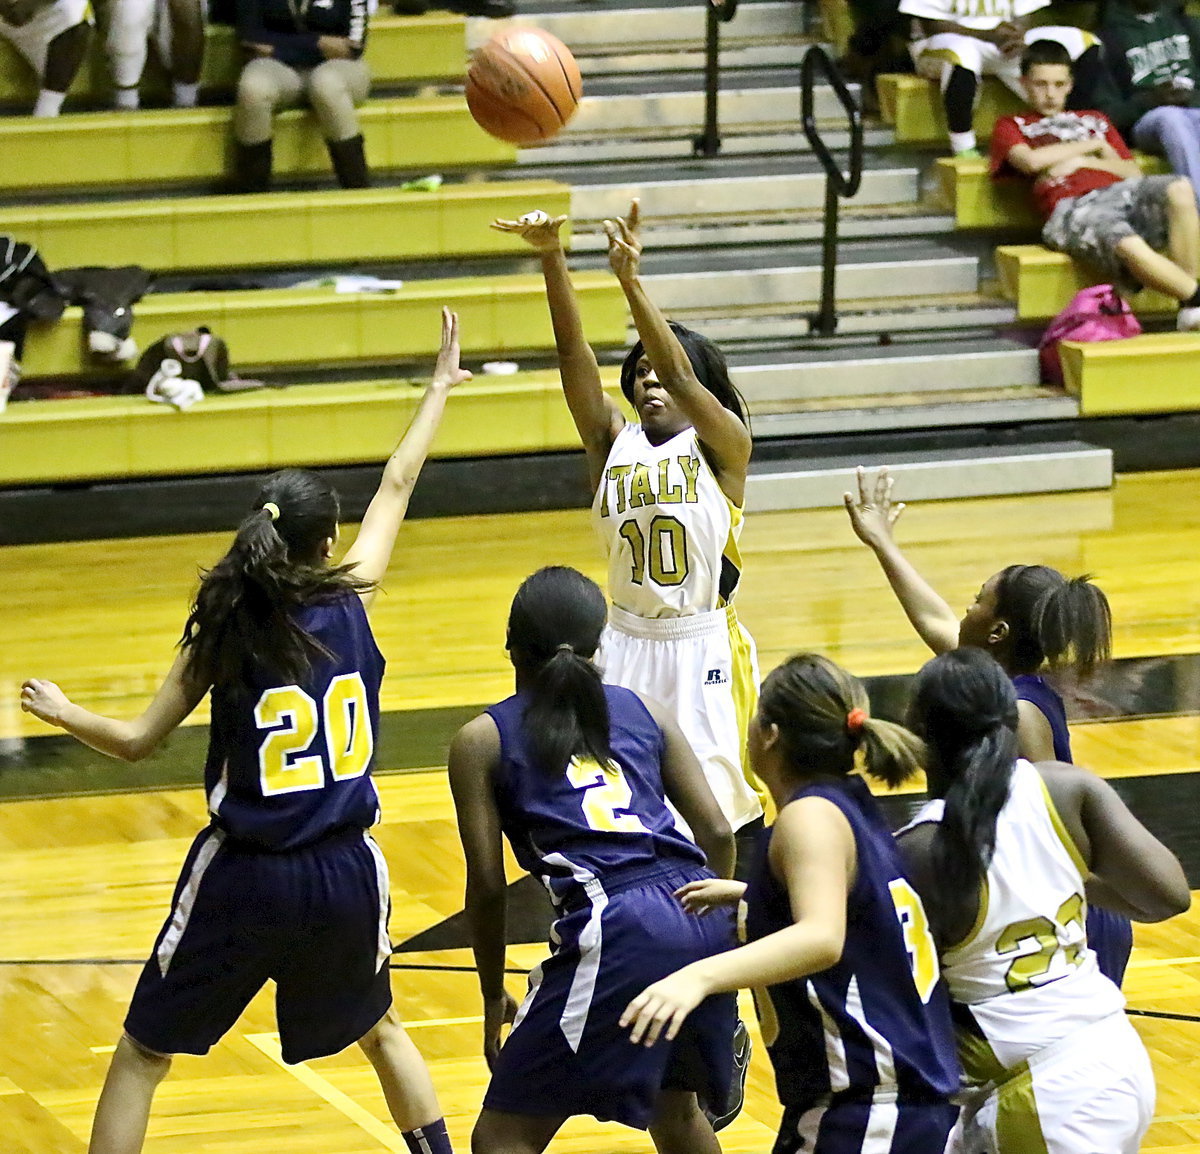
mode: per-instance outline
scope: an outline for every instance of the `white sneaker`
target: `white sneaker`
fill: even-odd
[[[1181,307],[1177,315],[1177,331],[1200,331],[1200,307]]]

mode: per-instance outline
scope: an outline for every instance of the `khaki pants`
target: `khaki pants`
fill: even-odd
[[[234,123],[235,137],[239,143],[249,145],[261,143],[272,138],[272,117],[277,109],[307,104],[313,108],[325,140],[337,142],[356,136],[359,131],[355,108],[365,101],[369,92],[370,73],[364,60],[330,59],[311,69],[296,69],[271,58],[260,58],[248,62],[239,78]]]

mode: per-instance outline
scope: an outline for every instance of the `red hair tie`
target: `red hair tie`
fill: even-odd
[[[846,718],[846,727],[848,732],[852,734],[858,734],[862,729],[868,717],[866,711],[860,708],[854,708],[849,711]]]

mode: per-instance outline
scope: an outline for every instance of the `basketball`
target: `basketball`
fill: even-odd
[[[510,144],[531,145],[549,141],[557,135],[574,114],[582,93],[580,72],[571,51],[553,35],[534,27],[511,27],[498,32],[473,54],[466,81],[466,100],[472,116],[486,132]]]

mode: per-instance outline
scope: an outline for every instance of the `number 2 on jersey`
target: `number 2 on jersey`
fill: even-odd
[[[327,766],[334,781],[359,777],[366,771],[373,753],[373,737],[362,676],[356,672],[333,677],[322,702],[325,739],[325,750],[310,751],[317,733],[319,716],[317,702],[297,685],[274,687],[263,692],[253,712],[259,729],[271,729],[259,748],[260,785],[264,797],[323,788]]]
[[[917,992],[923,1003],[927,1003],[937,983],[940,973],[935,944],[929,928],[926,912],[919,897],[913,888],[905,879],[897,878],[889,882],[889,889],[901,927]]]
[[[649,833],[636,814],[626,812],[632,804],[632,792],[619,765],[613,760],[605,768],[592,758],[572,758],[566,769],[567,780],[577,790],[583,791],[582,806],[583,814],[590,828],[602,832],[622,832]]]

